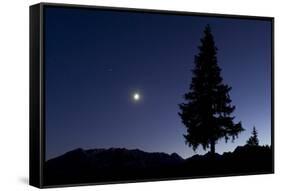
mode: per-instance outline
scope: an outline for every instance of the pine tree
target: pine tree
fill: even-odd
[[[201,44],[199,47],[199,54],[195,56],[195,67],[193,71],[193,77],[190,85],[189,92],[184,94],[184,98],[186,102],[179,105],[181,111],[178,113],[182,120],[182,121],[186,128],[187,132],[184,136],[186,145],[187,144],[192,147],[195,151],[200,144],[204,150],[210,148],[211,153],[215,154],[215,145],[220,138],[225,138],[226,143],[231,137],[233,142],[237,138],[239,133],[244,130],[242,127],[241,122],[237,123],[233,122],[234,117],[231,115],[236,107],[231,105],[232,100],[230,98],[229,93],[231,87],[223,83],[223,79],[220,75],[221,70],[217,63],[217,48],[216,48],[210,26],[206,25],[204,32],[204,36],[201,40]]]
[[[259,145],[258,134],[256,129],[255,126],[253,128],[252,135],[247,141],[247,145],[250,146],[258,146]]]

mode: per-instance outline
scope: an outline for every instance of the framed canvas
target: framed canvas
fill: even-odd
[[[122,8],[40,3],[30,7],[30,184],[40,188],[81,185],[170,180],[191,178],[264,174],[274,173],[274,92],[273,88],[274,62],[274,19],[270,17],[249,16]]]

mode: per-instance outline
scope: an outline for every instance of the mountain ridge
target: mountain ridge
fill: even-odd
[[[272,148],[268,146],[239,146],[232,152],[226,152],[222,154],[215,154],[207,153],[203,155],[197,155],[184,159],[176,153],[169,154],[161,152],[146,152],[139,149],[114,148],[104,149],[86,149],[79,148],[68,152],[58,157],[48,160],[44,165],[44,180],[48,185],[65,184],[86,183],[93,182],[91,183],[122,181],[130,181],[156,179],[178,178],[200,176],[214,176],[232,174],[241,174],[268,173],[273,172]]]

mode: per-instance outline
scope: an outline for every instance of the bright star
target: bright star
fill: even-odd
[[[134,93],[133,98],[136,102],[137,101],[141,98],[140,97],[139,93]]]

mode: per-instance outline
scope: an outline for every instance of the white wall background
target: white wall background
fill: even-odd
[[[30,190],[31,191],[37,189],[28,185],[28,151],[29,99],[29,5],[40,2],[35,0],[9,0],[5,1],[1,1],[0,8],[0,190],[5,191],[11,190],[16,191]],[[281,121],[280,114],[281,110],[280,103],[281,91],[279,83],[281,82],[281,72],[280,59],[279,55],[281,48],[280,36],[281,32],[281,14],[279,0],[236,0],[230,1],[218,0],[144,0],[54,0],[51,2],[96,5],[159,9],[175,10],[199,12],[252,15],[267,16],[271,16],[275,17],[275,103],[275,123],[276,173],[273,175],[263,175],[236,177],[199,179],[145,183],[117,184],[113,185],[90,186],[56,189],[55,190],[83,191],[90,190],[108,191],[123,190],[127,191],[136,190],[199,190],[217,191],[224,190],[230,191],[245,190],[280,190],[281,186],[281,168],[280,164],[281,156],[281,152],[280,148],[281,142],[280,129]]]

